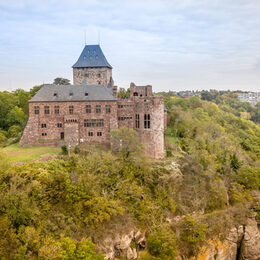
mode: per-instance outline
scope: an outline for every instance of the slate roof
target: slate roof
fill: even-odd
[[[73,101],[116,101],[117,99],[113,96],[113,92],[111,88],[107,88],[103,85],[63,85],[45,84],[36,94],[29,102],[50,102]]]
[[[79,68],[98,67],[107,67],[112,69],[112,67],[107,61],[99,45],[86,45],[83,50],[78,60],[72,67],[73,68]]]

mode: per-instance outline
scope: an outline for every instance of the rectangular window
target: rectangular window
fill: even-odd
[[[34,106],[34,112],[35,114],[39,114],[39,106]]]
[[[62,128],[62,123],[57,123],[57,128]]]
[[[73,114],[74,110],[74,106],[69,106],[69,114]]]
[[[140,115],[138,114],[136,114],[136,128],[140,128]]]
[[[55,114],[59,114],[59,106],[54,106],[54,112]]]
[[[97,132],[97,136],[102,136],[102,132]]]
[[[144,127],[145,129],[149,129],[150,127],[150,114],[144,114]]]
[[[50,111],[49,106],[44,106],[44,113],[46,114],[50,114]]]
[[[87,115],[89,113],[91,113],[91,105],[86,105],[86,111]]]
[[[93,136],[93,132],[88,132],[88,136]]]
[[[104,120],[102,119],[97,119],[97,127],[103,127],[104,125]]]
[[[97,125],[97,120],[96,119],[92,119],[91,121],[91,125],[92,127],[96,127]]]
[[[106,113],[111,113],[111,106],[110,105],[106,105]]]
[[[101,113],[101,105],[96,105],[96,113]]]
[[[41,124],[41,128],[46,128],[46,124]]]

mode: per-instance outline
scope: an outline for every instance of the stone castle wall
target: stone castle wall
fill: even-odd
[[[104,68],[73,68],[73,81],[75,85],[81,85],[83,81],[85,76],[87,79],[87,83],[96,85],[97,84],[101,84],[105,86],[107,86],[110,81],[110,79],[112,76],[112,69],[102,67]]]

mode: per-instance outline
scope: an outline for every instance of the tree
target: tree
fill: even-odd
[[[174,232],[170,230],[162,229],[157,229],[153,234],[148,237],[148,251],[154,258],[151,259],[166,260],[173,260],[176,258],[177,250],[176,242],[174,234]]]
[[[70,80],[63,78],[57,77],[59,78],[55,78],[53,84],[58,85],[70,85]]]
[[[120,155],[125,159],[131,159],[131,158],[142,154],[144,150],[144,146],[139,142],[136,131],[133,130],[126,127],[119,128],[121,129],[111,131],[111,139],[112,151],[119,154]]]
[[[30,94],[32,98],[43,86],[43,83],[42,85],[37,85],[30,89]]]
[[[15,124],[23,126],[25,125],[27,117],[26,116],[21,107],[15,106],[15,107],[11,109],[7,115],[7,118],[6,118],[8,126],[11,126]]]
[[[124,88],[120,88],[118,92],[118,97],[121,98],[129,98],[130,94],[130,89],[129,87],[126,91]]]

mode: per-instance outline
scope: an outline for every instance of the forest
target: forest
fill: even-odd
[[[247,218],[253,211],[260,226],[260,203],[257,199],[260,189],[260,127],[259,123],[260,105],[253,107],[246,103],[238,101],[235,94],[230,92],[210,92],[186,99],[162,93],[168,113],[167,129],[165,133],[166,158],[162,160],[152,160],[144,156],[143,149],[134,131],[124,128],[112,131],[111,136],[115,143],[120,139],[125,140],[123,148],[118,151],[111,151],[107,148],[94,146],[88,147],[77,147],[71,155],[60,154],[51,160],[18,164],[9,161],[7,156],[0,151],[0,259],[104,259],[104,253],[99,245],[111,232],[116,233],[127,228],[137,228],[145,232],[146,244],[142,249],[134,240],[130,246],[139,251],[141,260],[155,259],[159,260],[176,259],[177,255],[185,257],[197,256],[200,248],[211,238],[223,239],[231,227],[245,224]],[[28,101],[41,86],[36,86],[29,91],[19,90],[12,92],[0,92],[0,143],[2,147],[18,142],[28,117]],[[125,259],[117,249],[115,255],[120,259]]]

